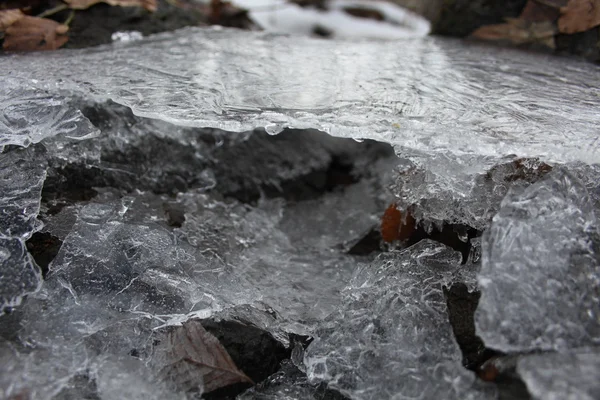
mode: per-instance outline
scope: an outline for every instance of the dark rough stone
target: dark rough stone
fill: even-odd
[[[267,332],[252,325],[234,321],[227,321],[225,320],[217,321],[209,319],[202,321],[202,326],[210,333],[216,337],[227,351],[239,369],[240,369],[255,382],[260,382],[278,370],[282,360],[290,357],[291,350],[287,349]]]
[[[48,267],[50,263],[56,256],[62,245],[62,241],[49,233],[36,232],[32,236],[26,243],[27,249],[34,259],[36,263],[40,268],[45,279],[48,272]]]
[[[505,22],[506,18],[517,17],[521,12],[528,0],[445,0],[442,7],[439,19],[433,28],[433,33],[442,35],[463,37],[468,35],[478,28],[485,25],[501,23]]]
[[[199,26],[206,25],[204,16],[197,11],[176,7],[165,0],[159,0],[157,12],[151,13],[139,7],[115,7],[104,4],[95,5],[86,10],[76,12],[75,17],[70,25],[69,34],[69,40],[66,44],[65,48],[80,48],[112,43],[112,33],[119,31],[138,31],[145,35],[174,30],[188,26]],[[67,17],[62,13],[56,17],[60,22]]]
[[[474,314],[476,310],[480,296],[480,291],[469,292],[465,284],[456,284],[449,288],[444,288],[444,293],[446,298],[450,323],[452,327],[456,340],[463,354],[463,365],[468,368],[474,370],[490,357],[493,353],[487,350],[482,340],[476,334],[474,319]]]
[[[595,28],[584,32],[570,35],[562,34],[556,36],[556,43],[557,51],[561,53],[568,53],[578,55],[595,62],[600,62],[600,28]]]

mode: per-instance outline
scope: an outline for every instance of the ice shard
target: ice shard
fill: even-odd
[[[478,333],[489,347],[506,352],[523,352],[539,350],[557,350],[596,345],[600,344],[600,274],[598,224],[594,202],[583,182],[573,174],[561,168],[550,173],[547,178],[524,189],[510,192],[502,202],[500,210],[493,219],[490,229],[484,236],[482,248],[482,265],[479,281],[482,293],[476,321]]]
[[[0,155],[0,303],[0,311],[19,304],[23,295],[37,290],[41,284],[41,272],[26,249],[25,241],[30,237],[32,233],[41,228],[41,223],[36,219],[39,211],[42,186],[46,176],[46,168],[43,157],[39,154],[33,154],[16,149]]]
[[[466,399],[494,398],[494,390],[478,383],[473,373],[458,367],[461,363],[461,353],[454,339],[448,318],[446,304],[442,288],[452,283],[460,269],[461,255],[446,246],[425,240],[401,252],[394,252],[381,256],[372,263],[360,267],[348,288],[343,292],[344,306],[330,316],[316,333],[317,338],[307,349],[304,361],[310,379],[317,382],[323,381],[350,398],[363,399],[402,398],[427,398]]]
[[[600,356],[597,348],[580,348],[568,353],[550,353],[536,354],[524,356],[518,361],[517,370],[527,385],[529,391],[535,399],[546,399],[550,400],[567,399],[574,399],[591,400],[600,397],[600,385],[597,378],[597,374],[600,367]]]

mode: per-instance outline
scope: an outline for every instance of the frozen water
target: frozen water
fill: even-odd
[[[16,219],[28,221],[27,231],[41,228],[37,217],[42,183],[45,191],[43,232],[62,239],[62,247],[50,265],[46,284],[19,309],[19,341],[33,347],[27,350],[0,341],[5,360],[6,392],[11,396],[27,391],[42,399],[60,398],[73,391],[90,390],[102,398],[113,399],[121,390],[130,390],[127,380],[140,383],[130,396],[156,393],[153,398],[179,396],[178,392],[165,387],[146,362],[151,358],[154,334],[163,326],[181,323],[191,317],[204,318],[217,316],[248,320],[289,347],[288,331],[308,333],[341,303],[339,293],[353,274],[356,259],[343,253],[348,242],[353,242],[377,223],[380,211],[390,199],[378,170],[390,166],[384,158],[368,166],[370,151],[363,151],[364,162],[359,167],[366,178],[317,198],[297,202],[263,198],[253,206],[209,191],[218,184],[225,191],[238,189],[234,181],[279,184],[330,164],[334,145],[325,139],[313,149],[289,149],[299,167],[281,165],[280,175],[270,174],[250,159],[227,171],[217,168],[213,159],[227,145],[240,152],[265,135],[259,132],[240,142],[223,140],[212,147],[203,140],[218,139],[222,132],[183,130],[169,124],[118,114],[124,110],[117,107],[107,113],[112,126],[104,126],[100,136],[58,148],[53,141],[1,154],[6,162],[20,154],[30,157],[23,164],[22,173],[42,162],[37,185],[26,186],[36,196],[30,219]],[[81,196],[85,187],[69,187],[67,170],[80,167],[94,189],[91,198],[81,198],[72,205],[68,196]],[[182,178],[180,194],[157,194],[171,181],[176,183]],[[277,165],[277,146],[256,155]],[[54,369],[52,374],[33,382],[41,368],[49,368],[55,362],[64,367]],[[184,167],[197,168],[193,173],[193,189],[187,187]],[[335,151],[357,152],[357,143],[350,142]],[[210,163],[215,171],[210,186],[203,179]],[[14,180],[15,193],[31,194],[21,189]],[[268,318],[256,310],[266,310],[277,318]],[[171,167],[162,158],[178,160]],[[316,132],[306,132],[307,137],[317,138]],[[15,277],[9,284],[25,281]],[[136,185],[149,191],[132,190]],[[9,385],[11,376],[19,384]],[[13,221],[9,228],[21,226]],[[30,216],[19,208],[20,215]],[[68,146],[80,149],[79,154]]]
[[[80,121],[77,105],[66,102],[70,95],[98,101],[111,100],[130,107],[136,115],[160,119],[185,126],[212,127],[239,132],[265,126],[270,133],[276,133],[285,127],[319,129],[336,136],[375,139],[392,144],[398,153],[412,160],[416,174],[414,183],[395,190],[405,205],[420,204],[432,221],[457,221],[481,229],[488,223],[505,191],[501,183],[483,192],[474,205],[467,200],[476,189],[478,178],[498,163],[511,161],[516,157],[540,157],[544,162],[600,161],[600,149],[596,128],[600,122],[596,107],[600,69],[590,64],[509,50],[491,49],[461,42],[434,38],[388,42],[366,41],[327,41],[255,32],[242,34],[234,30],[185,29],[177,32],[158,35],[134,42],[79,51],[61,51],[50,54],[4,57],[0,62],[3,79],[12,83],[2,93],[2,105],[5,115],[13,104],[30,104],[32,91],[57,98],[62,111],[51,115],[71,115],[68,126],[81,134],[93,130],[85,120]],[[26,129],[47,137],[65,132],[63,124],[48,123],[47,119],[36,118]],[[8,130],[0,135],[6,143],[22,143]],[[429,185],[419,185],[422,175]],[[49,104],[43,99],[36,104]]]
[[[459,157],[446,154],[422,154],[410,156],[411,161],[398,168],[399,173],[396,178],[395,191],[399,198],[401,208],[411,208],[414,217],[418,220],[424,219],[429,222],[436,224],[448,223],[463,224],[482,231],[488,226],[491,219],[499,210],[500,203],[510,188],[525,187],[538,180],[553,169],[551,165],[537,158],[522,158],[511,156],[494,160],[493,166],[485,167],[492,159],[477,157]]]
[[[250,389],[237,397],[237,400],[312,400],[316,399],[317,389],[309,383],[305,375],[299,370],[288,360],[283,362],[280,370],[258,386]]]
[[[600,384],[598,380],[598,372],[600,368],[600,353],[598,348],[580,348],[568,353],[549,353],[529,355],[520,358],[517,365],[518,372],[527,385],[529,391],[535,399],[556,400],[564,399],[573,400],[590,400],[600,398]]]
[[[304,360],[309,378],[315,381],[323,381],[347,396],[358,399],[409,398],[481,399],[494,397],[494,392],[478,384],[472,373],[460,368],[462,355],[453,336],[447,313],[447,307],[442,288],[453,283],[460,268],[461,255],[445,246],[427,239],[401,252],[396,251],[379,257],[372,263],[361,266],[347,289],[343,292],[344,306],[327,318],[327,322],[316,332],[316,340],[308,347]]]
[[[558,167],[544,179],[522,190],[511,191],[502,202],[500,210],[493,219],[490,229],[484,236],[482,254],[482,265],[479,281],[482,293],[476,320],[478,333],[488,346],[505,352],[562,349],[600,344],[600,275],[598,225],[593,201],[585,185],[574,175]]]
[[[506,351],[563,350],[597,346],[600,335],[597,211],[600,204],[599,168],[591,164],[600,161],[597,102],[599,69],[588,64],[431,38],[401,42],[327,41],[239,31],[189,29],[94,49],[1,57],[0,180],[0,291],[3,310],[21,304],[10,316],[17,321],[12,339],[0,338],[0,397],[30,396],[43,399],[101,397],[178,398],[187,396],[155,376],[151,361],[157,331],[193,318],[224,316],[248,319],[286,345],[292,345],[288,332],[315,337],[304,357],[293,357],[301,372],[286,367],[244,398],[313,398],[321,382],[355,399],[422,398],[493,398],[496,393],[461,366],[462,355],[452,333],[442,287],[461,282],[474,290],[479,262],[479,239],[460,235],[472,249],[468,258],[430,239],[374,259],[346,254],[353,243],[375,231],[382,212],[396,196],[401,207],[410,207],[416,218],[432,224],[450,223],[486,231],[481,248],[483,298],[477,316],[478,330],[488,346]],[[55,238],[61,245],[42,288],[40,273],[25,245],[35,232]],[[321,129],[335,136],[388,141],[402,160],[395,159],[367,140],[355,148],[312,130],[288,130],[270,138],[260,127],[273,135],[286,127]],[[544,396],[541,380],[547,373],[523,359],[519,371],[535,396]],[[586,357],[571,362],[597,369]]]
[[[39,211],[42,186],[46,175],[46,167],[40,155],[34,153],[16,150],[0,155],[0,191],[2,198],[0,205],[0,313],[6,308],[18,305],[21,301],[22,296],[38,289],[41,284],[41,272],[26,249],[25,242],[31,235],[35,231],[41,227],[39,222],[36,218]]]
[[[595,127],[600,119],[595,107],[600,73],[596,66],[574,61],[468,45],[456,41],[428,38],[398,42],[354,41],[328,41],[231,30],[184,29],[178,32],[158,35],[134,43],[76,51],[61,51],[50,54],[4,57],[0,62],[3,77],[23,86],[22,91],[4,92],[2,105],[28,98],[32,89],[47,90],[50,95],[72,92],[102,101],[109,99],[129,107],[138,115],[161,119],[188,126],[213,127],[237,131],[269,126],[321,129],[336,136],[376,139],[390,143],[398,149],[421,150],[427,153],[497,157],[512,154],[520,156],[542,156],[555,161],[577,160],[598,161],[600,150]],[[470,169],[480,169],[484,159]],[[60,133],[56,128],[47,135]],[[37,120],[31,128],[41,126]]]
[[[61,134],[73,138],[84,138],[96,134],[97,130],[81,113],[74,104],[69,104],[69,97],[37,87],[37,81],[33,76],[30,82],[20,80],[14,80],[5,75],[0,86],[0,96],[2,103],[0,117],[0,152],[5,145],[14,145],[27,146],[41,141],[45,138]]]

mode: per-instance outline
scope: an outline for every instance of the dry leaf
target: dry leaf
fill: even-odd
[[[64,35],[68,30],[68,27],[57,22],[49,19],[28,16],[24,16],[7,27],[3,47],[7,51],[22,51],[53,50],[59,48],[68,41],[68,37]]]
[[[509,19],[507,23],[483,26],[472,33],[471,37],[479,39],[497,41],[508,41],[518,45],[525,44],[541,44],[551,48],[555,48],[554,36],[557,32],[555,24],[549,21],[543,22],[530,22],[518,19]]]
[[[20,19],[25,16],[20,10],[16,9],[12,9],[8,10],[0,10],[0,31],[4,31],[12,24]]]
[[[561,33],[572,34],[586,31],[600,25],[600,0],[570,0],[565,7],[561,8],[561,16],[558,21],[558,28]]]
[[[559,7],[553,5],[547,4],[542,3],[536,0],[529,0],[525,6],[519,17],[519,19],[527,21],[532,22],[556,21],[560,15]]]
[[[62,0],[68,4],[70,8],[80,10],[86,9],[96,4],[100,3],[104,3],[108,4],[112,6],[131,7],[142,7],[147,10],[153,12],[157,10],[157,0]]]
[[[165,335],[164,339],[155,350],[155,363],[160,369],[161,375],[173,382],[182,389],[188,391],[203,387],[204,392],[209,392],[219,388],[242,382],[254,383],[239,369],[216,337],[206,331],[198,320],[189,320],[180,327],[175,328]]]
[[[396,204],[392,203],[386,210],[382,218],[381,227],[380,227],[382,239],[386,242],[391,243],[397,240],[406,240],[415,232],[415,221],[408,211],[405,214],[405,219],[401,210],[398,210]]]

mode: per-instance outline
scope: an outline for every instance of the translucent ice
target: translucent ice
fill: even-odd
[[[285,345],[289,345],[288,330],[303,334],[314,330],[319,321],[340,305],[339,290],[349,281],[355,266],[354,258],[344,253],[345,245],[372,227],[387,200],[378,174],[310,200],[295,202],[264,198],[251,205],[209,191],[202,180],[194,181],[198,188],[190,189],[183,185],[179,195],[165,195],[129,189],[138,185],[160,191],[164,183],[185,172],[181,167],[194,166],[193,177],[201,176],[214,148],[221,150],[232,143],[210,147],[202,142],[201,131],[186,132],[163,122],[153,123],[116,115],[113,128],[103,126],[103,135],[74,145],[80,153],[55,148],[50,138],[42,158],[50,165],[44,186],[44,233],[61,238],[63,244],[50,265],[45,285],[18,309],[19,326],[18,341],[33,347],[27,350],[10,342],[0,342],[0,350],[4,358],[2,389],[12,396],[25,391],[43,399],[62,399],[88,389],[103,399],[113,399],[123,390],[131,396],[177,397],[181,393],[155,377],[157,371],[147,365],[157,330],[189,319],[231,315],[250,321]],[[300,168],[282,166],[281,177],[253,166],[254,184],[280,182],[328,165],[332,154],[318,146],[306,153],[308,162]],[[94,186],[91,197],[78,198],[74,205],[68,199],[72,176],[66,172],[80,165]],[[245,176],[237,167],[215,173],[222,188],[228,189],[227,178]],[[12,149],[7,155],[24,153],[31,156],[23,166],[35,166],[39,144],[25,149]],[[35,191],[35,206],[30,225],[35,227],[42,180],[39,184],[26,187]],[[55,362],[61,366],[37,381],[34,377]],[[178,161],[159,170],[163,157]],[[145,171],[145,176],[136,179],[126,170]],[[149,161],[145,152],[152,154],[159,146],[162,152]],[[126,385],[127,381],[139,382],[137,391]],[[139,139],[144,129],[158,131]],[[81,196],[82,187],[76,186],[74,196]],[[89,149],[101,149],[99,158]],[[332,235],[327,228],[331,222],[335,227]],[[299,223],[310,217],[311,224]],[[213,132],[212,141],[221,133]],[[58,195],[60,201],[48,200]]]
[[[16,149],[6,153],[0,153],[0,313],[6,308],[20,304],[23,295],[37,290],[41,282],[41,272],[26,249],[25,242],[33,232],[41,228],[40,222],[36,219],[39,211],[42,186],[46,175],[46,166],[40,154],[22,151]]]
[[[524,189],[510,192],[502,202],[499,213],[494,217],[490,229],[484,236],[482,250],[482,266],[479,280],[482,294],[476,317],[478,333],[489,347],[507,352],[574,348],[600,344],[600,274],[598,224],[593,200],[584,184],[574,175],[560,168],[549,174],[547,178]]]
[[[26,293],[34,292],[12,314],[0,316],[17,320],[11,339],[0,339],[0,393],[7,398],[27,393],[42,399],[101,397],[177,398],[185,396],[156,377],[149,362],[157,331],[194,317],[200,319],[247,307],[270,314],[257,322],[283,344],[289,331],[316,337],[303,358],[295,358],[296,366],[307,371],[309,381],[292,369],[272,377],[273,391],[264,386],[246,395],[302,397],[323,382],[357,400],[401,397],[480,398],[494,395],[461,366],[462,357],[449,323],[443,287],[461,281],[473,289],[479,248],[477,239],[465,266],[461,254],[430,240],[373,259],[346,254],[349,246],[377,226],[381,213],[392,200],[386,178],[398,177],[393,191],[403,206],[413,207],[417,218],[461,224],[483,230],[498,212],[483,241],[481,282],[483,291],[477,326],[487,346],[509,351],[567,349],[598,346],[598,239],[596,213],[600,203],[599,168],[582,164],[600,162],[597,68],[588,64],[431,38],[404,42],[326,41],[238,31],[189,29],[95,49],[0,57],[2,112],[0,119],[0,211],[0,285],[3,309],[16,305]],[[63,242],[44,283],[24,244],[38,230]],[[390,142],[403,161],[397,171],[378,147],[341,145],[313,130],[288,130],[272,138],[257,126],[274,135],[286,126],[317,129],[358,140],[372,138]],[[539,387],[536,369],[524,364],[521,372],[529,387]],[[306,190],[306,179],[316,183],[318,190]]]
[[[160,119],[185,126],[211,127],[240,132],[264,126],[269,133],[277,133],[286,127],[319,129],[336,136],[374,139],[390,143],[402,157],[409,157],[428,183],[416,191],[396,189],[397,197],[404,198],[406,207],[419,202],[432,220],[459,222],[482,230],[502,196],[498,193],[483,193],[479,207],[468,203],[478,178],[499,162],[509,162],[516,157],[540,157],[544,162],[600,161],[600,148],[595,127],[600,121],[596,108],[600,72],[595,66],[580,62],[435,38],[388,42],[366,41],[327,41],[263,33],[228,30],[185,29],[177,32],[152,36],[136,42],[75,51],[59,51],[52,54],[5,57],[0,60],[2,77],[12,82],[2,104],[29,104],[32,90],[69,101],[69,96],[97,101],[111,100],[131,108],[136,115]],[[79,121],[76,103],[60,100],[61,107],[71,107],[58,125],[36,117],[31,109],[19,112],[20,116],[32,115],[29,131],[41,132],[46,137],[65,131],[60,125],[68,113],[68,126],[83,134],[86,121]],[[6,130],[0,136],[4,142],[25,143]],[[435,202],[454,205],[439,207]]]
[[[37,86],[37,80],[33,76],[31,82],[16,80],[4,76],[0,88],[0,151],[6,145],[13,145],[27,146],[41,141],[45,138],[61,134],[74,138],[83,138],[96,134],[97,130],[81,113],[74,105],[69,103],[69,96],[64,96],[58,93],[45,90]]]
[[[595,66],[574,61],[470,45],[455,41],[430,38],[397,42],[345,41],[327,41],[232,30],[185,29],[177,32],[159,35],[129,44],[76,51],[61,51],[51,54],[5,57],[0,60],[1,73],[23,87],[9,93],[15,103],[29,98],[31,88],[48,90],[51,95],[72,92],[99,100],[109,99],[130,107],[138,115],[161,119],[188,126],[213,127],[239,131],[270,125],[320,129],[337,136],[374,139],[389,142],[398,149],[420,150],[433,154],[443,153],[497,157],[501,155],[544,156],[552,160],[599,160],[600,149],[595,128],[600,120],[596,108],[599,72]]]
[[[474,375],[460,367],[462,355],[453,337],[442,287],[451,284],[460,268],[461,255],[441,244],[425,240],[401,252],[394,252],[378,257],[373,263],[360,267],[350,286],[343,292],[344,306],[338,311],[333,313],[316,333],[316,340],[308,347],[304,360],[309,378],[316,382],[325,381],[329,386],[354,399],[412,398],[478,399],[493,397],[493,391],[488,392],[476,382]]]
[[[535,399],[556,400],[566,399],[571,400],[591,400],[600,398],[600,384],[598,380],[598,372],[600,368],[600,350],[596,348],[581,348],[569,353],[549,353],[528,355],[520,358],[517,365],[517,371],[527,385],[529,391]]]

